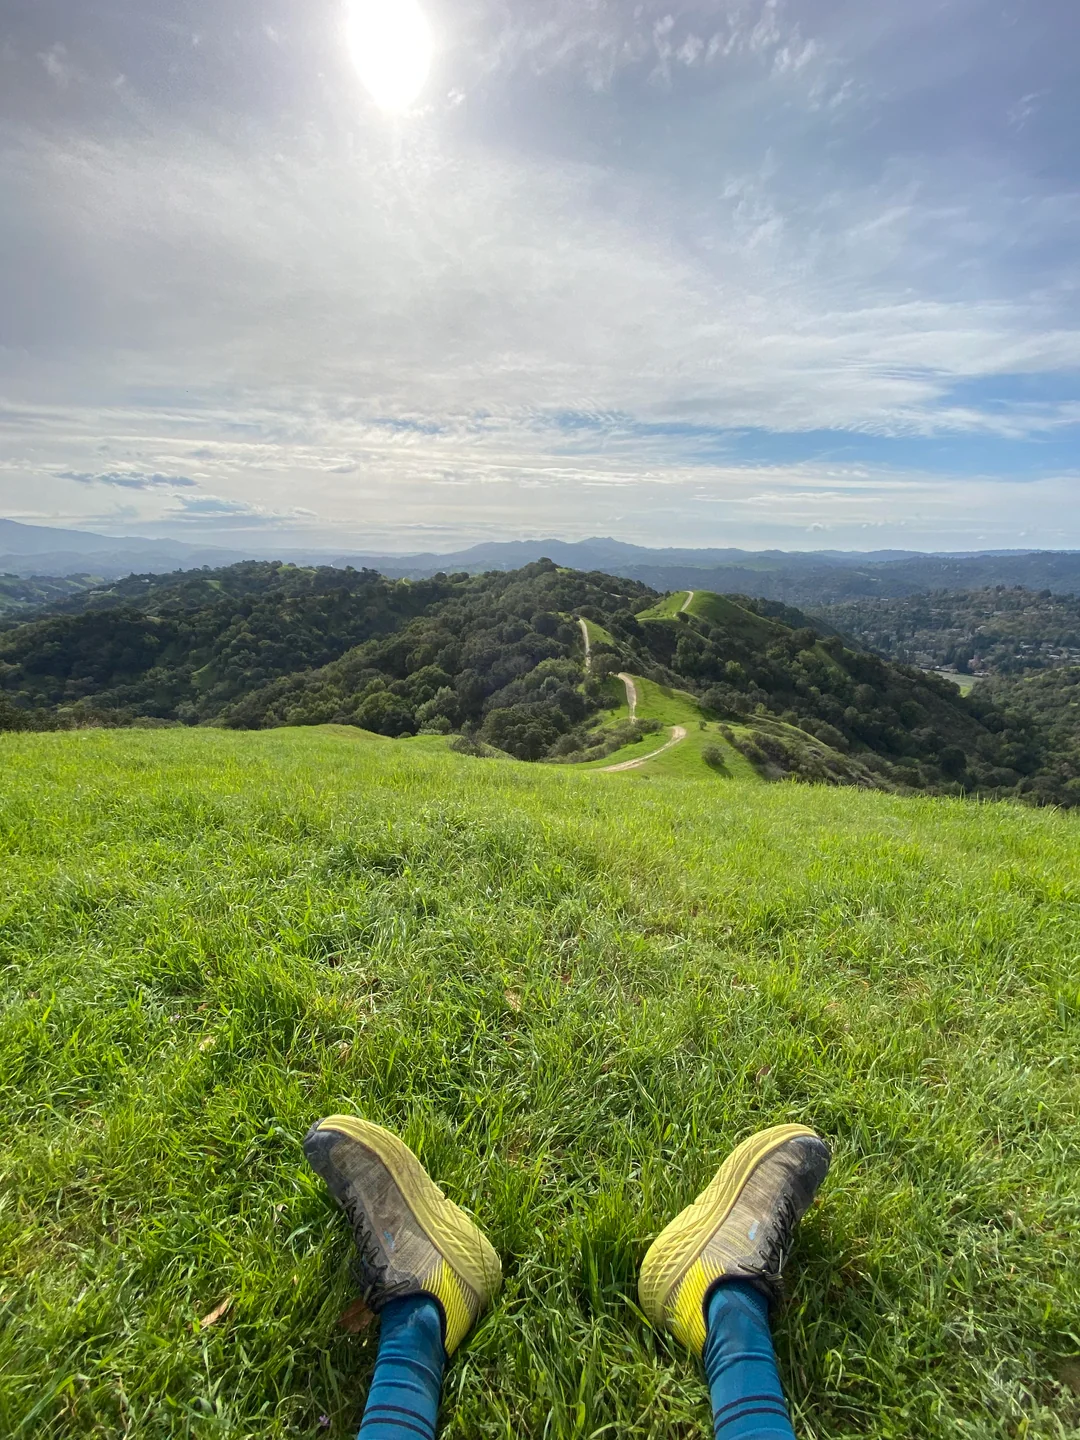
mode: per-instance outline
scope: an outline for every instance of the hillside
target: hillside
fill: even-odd
[[[395,741],[343,726],[253,733],[200,729],[0,735],[0,1085],[6,1122],[0,1140],[0,1247],[6,1323],[0,1332],[0,1432],[11,1437],[354,1436],[374,1356],[373,1330],[351,1335],[337,1321],[351,1300],[346,1227],[303,1162],[299,1142],[314,1117],[351,1109],[402,1132],[451,1197],[472,1209],[504,1259],[506,1291],[455,1364],[443,1405],[444,1434],[554,1440],[603,1434],[700,1440],[710,1431],[706,1392],[685,1352],[647,1330],[631,1301],[646,1245],[749,1131],[784,1120],[810,1122],[830,1139],[835,1164],[794,1250],[776,1341],[799,1433],[820,1440],[954,1440],[958,1436],[1062,1440],[1080,1425],[1075,1378],[1080,1297],[1080,990],[1080,829],[1062,813],[835,789],[630,777],[456,756],[437,735]]]
[[[978,681],[976,701],[985,699],[1004,712],[1022,713],[1030,719],[1042,753],[1046,756],[1045,773],[1036,783],[1045,786],[1047,795],[1067,797],[1064,803],[1080,803],[1080,666],[1056,668],[1019,677],[999,677]]]
[[[274,563],[251,562],[219,570],[130,578],[66,601],[47,616],[12,627],[0,636],[0,686],[24,706],[109,712],[189,722],[212,719],[239,695],[273,677],[325,663],[373,635],[389,632],[450,592],[436,580],[403,585],[366,571],[306,570]]]
[[[81,593],[89,587],[100,583],[100,577],[82,576],[58,579],[47,577],[22,578],[18,576],[4,573],[0,570],[0,627],[4,622],[20,618],[30,612],[53,607]]]
[[[763,715],[720,720],[692,694],[638,676],[628,678],[635,700],[634,715],[645,733],[615,749],[609,746],[596,753],[571,753],[562,757],[567,763],[583,763],[584,768],[623,773],[628,780],[650,781],[657,776],[699,780],[757,782],[787,778],[834,784],[855,784],[870,788],[890,788],[880,777],[856,756],[830,747],[802,728]],[[597,735],[620,734],[629,717],[629,691],[612,712],[612,719],[598,728]]]
[[[990,701],[965,699],[947,682],[851,649],[837,634],[821,635],[785,605],[699,591],[660,597],[639,585],[596,572],[584,574],[541,561],[517,571],[394,582],[374,573],[254,563],[192,574],[131,578],[69,601],[61,613],[13,627],[0,636],[0,726],[210,722],[240,729],[340,722],[390,736],[452,732],[520,759],[588,763],[642,738],[640,723],[611,732],[610,717],[623,695],[609,677],[622,671],[690,694],[701,718],[736,726],[759,773],[950,792],[1051,794],[1028,783],[1048,764],[1022,711],[999,712]],[[582,622],[595,628],[591,667],[586,674]]]
[[[765,773],[783,772],[813,779],[850,778],[850,771],[819,764],[827,752],[851,757],[859,777],[925,789],[1023,789],[1029,776],[1039,772],[1044,760],[1022,711],[999,713],[989,702],[963,699],[950,682],[852,650],[835,634],[822,637],[806,623],[794,628],[745,597],[722,597],[700,592],[679,592],[636,614],[615,616],[611,622],[618,667],[695,691],[706,714],[759,731],[750,754]],[[806,618],[777,605],[789,622]],[[604,648],[597,647],[597,668],[604,666]],[[811,756],[798,753],[809,744]]]
[[[814,623],[825,621],[863,646],[899,661],[928,667],[951,666],[959,671],[1007,675],[1080,664],[1080,598],[1007,586],[971,591],[936,591],[904,598],[855,600],[814,610]]]

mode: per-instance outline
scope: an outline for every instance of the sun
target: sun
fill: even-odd
[[[346,32],[350,54],[363,83],[377,104],[386,111],[404,111],[415,101],[427,80],[433,57],[433,36],[425,16],[416,0],[346,0]]]

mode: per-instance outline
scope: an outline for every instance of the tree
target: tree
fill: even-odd
[[[392,737],[414,733],[417,727],[414,713],[403,699],[386,690],[380,690],[366,696],[356,711],[354,723],[361,728]]]

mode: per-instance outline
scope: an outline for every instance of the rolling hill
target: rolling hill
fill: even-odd
[[[370,571],[343,571],[257,562],[192,574],[132,578],[62,603],[57,612],[0,634],[0,723],[8,728],[81,724],[212,723],[239,729],[341,722],[393,737],[421,732],[450,734],[525,759],[587,764],[643,737],[644,715],[623,731],[611,729],[621,690],[609,678],[621,672],[691,695],[703,722],[723,722],[760,774],[958,793],[963,790],[1069,800],[1059,766],[1050,785],[1045,757],[1024,714],[961,695],[938,677],[853,650],[837,634],[821,634],[783,604],[696,591],[662,597],[635,583],[597,572],[579,573],[544,560],[516,571],[395,582]],[[586,674],[582,620],[596,637]]]
[[[23,578],[3,573],[0,566],[0,627],[7,621],[17,621],[34,612],[48,610],[102,583],[102,576],[83,575],[64,578]]]

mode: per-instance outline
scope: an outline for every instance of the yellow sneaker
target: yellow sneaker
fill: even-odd
[[[355,1117],[331,1116],[314,1125],[303,1141],[307,1161],[324,1180],[349,1219],[359,1253],[365,1300],[376,1313],[391,1300],[424,1293],[438,1301],[444,1320],[444,1347],[450,1357],[502,1284],[499,1256],[473,1221],[438,1189],[413,1153],[397,1136],[377,1125]]]
[[[798,1124],[776,1126],[749,1137],[728,1157],[709,1186],[660,1233],[645,1256],[639,1278],[639,1296],[642,1309],[657,1329],[668,1328],[678,1340],[700,1354],[706,1340],[705,1301],[716,1281],[725,1278],[748,1280],[773,1298],[778,1292],[781,1273],[798,1221],[809,1207],[830,1166],[829,1146],[812,1130]]]

